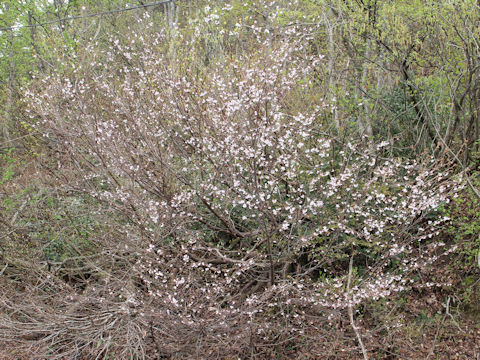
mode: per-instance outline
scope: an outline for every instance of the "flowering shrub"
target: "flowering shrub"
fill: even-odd
[[[140,317],[142,325],[150,324],[158,351],[196,353],[195,344],[182,346],[202,337],[204,355],[224,350],[223,356],[249,352],[253,341],[273,344],[278,340],[307,334],[341,317],[344,309],[417,286],[443,285],[435,283],[417,284],[413,275],[452,250],[436,240],[441,225],[450,220],[435,211],[440,205],[449,201],[448,194],[455,186],[446,169],[438,168],[429,158],[422,162],[390,158],[384,154],[389,142],[374,143],[370,140],[342,140],[330,135],[321,120],[332,108],[316,95],[312,85],[315,70],[323,60],[308,51],[309,29],[300,29],[274,41],[262,28],[253,28],[256,52],[221,59],[207,71],[198,68],[194,59],[199,48],[194,36],[175,34],[179,50],[172,54],[166,31],[147,38],[132,33],[128,39],[110,39],[112,51],[88,48],[80,66],[65,74],[50,75],[26,94],[38,129],[65,154],[64,164],[75,174],[65,186],[86,193],[127,218],[122,224],[126,244],[135,239],[130,274],[137,284],[120,298],[119,312]],[[194,56],[180,58],[187,44]],[[117,296],[115,290],[101,296]]]

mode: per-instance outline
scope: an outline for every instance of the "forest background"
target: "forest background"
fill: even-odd
[[[7,359],[149,359],[392,358],[479,359],[480,181],[478,177],[480,125],[480,5],[478,1],[274,0],[215,1],[187,0],[153,3],[117,0],[2,0],[0,14],[0,357]]]

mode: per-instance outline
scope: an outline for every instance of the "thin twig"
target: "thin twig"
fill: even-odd
[[[364,360],[368,360],[368,354],[366,349],[364,345],[360,334],[354,320],[353,307],[352,303],[353,301],[351,294],[351,283],[353,268],[353,253],[351,257],[350,256],[349,271],[347,283],[347,290],[349,298],[348,312],[350,320],[351,325],[355,333],[359,343],[360,348],[361,348]]]

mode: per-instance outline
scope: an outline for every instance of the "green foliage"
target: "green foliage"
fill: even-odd
[[[454,264],[455,268],[460,268],[468,272],[473,271],[477,266],[478,256],[480,248],[480,201],[471,188],[467,187],[458,196],[449,207],[445,208],[444,212],[452,219],[452,223],[447,229],[447,233],[452,236],[453,240],[459,247],[457,251],[459,255]],[[480,185],[480,181],[477,176],[472,185],[478,188]]]
[[[10,181],[13,179],[15,173],[15,169],[17,165],[17,159],[13,156],[15,148],[7,148],[6,150],[0,153],[0,170],[1,174],[0,181],[0,185]]]

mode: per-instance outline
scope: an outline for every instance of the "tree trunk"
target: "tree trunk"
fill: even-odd
[[[367,135],[370,138],[372,138],[373,134],[370,113],[370,103],[366,93],[367,89],[368,73],[368,62],[370,58],[371,54],[371,40],[367,38],[365,53],[365,57],[362,63],[362,74],[360,86],[361,86],[361,91],[362,99],[364,114],[363,120],[361,124],[362,129],[362,133]]]
[[[324,12],[324,19],[326,24],[328,40],[328,73],[329,79],[328,83],[329,101],[333,104],[335,95],[334,90],[336,86],[335,71],[335,49],[334,28],[333,24],[328,20],[328,17],[333,19],[334,17],[333,11],[330,9],[327,16]],[[338,115],[337,109],[334,107],[332,111],[332,116],[335,127],[339,132],[341,126]]]

